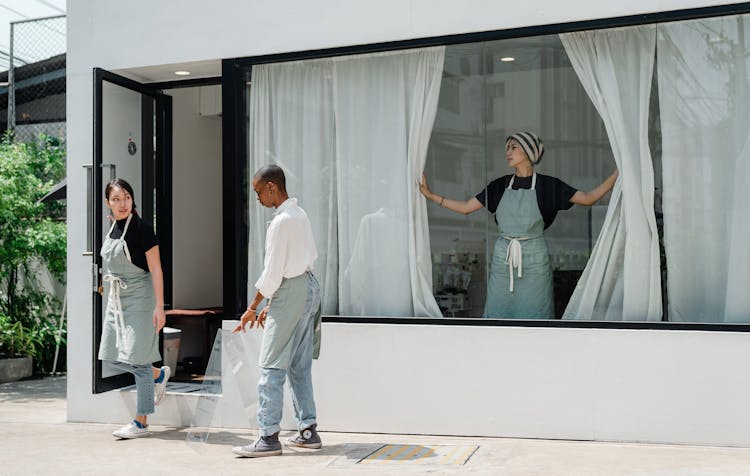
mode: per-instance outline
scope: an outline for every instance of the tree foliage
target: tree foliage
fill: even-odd
[[[6,316],[5,322],[17,329],[16,323],[20,323],[24,332],[34,336],[37,344],[34,348],[35,365],[41,371],[52,358],[49,354],[50,345],[53,350],[58,335],[56,323],[60,308],[59,304],[40,284],[40,274],[46,269],[57,279],[63,281],[66,267],[65,202],[39,203],[40,199],[51,190],[53,186],[65,176],[65,149],[58,139],[41,136],[38,141],[26,143],[16,142],[7,135],[0,143],[0,314]]]

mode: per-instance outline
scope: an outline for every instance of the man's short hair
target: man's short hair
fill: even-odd
[[[262,167],[256,172],[254,178],[264,183],[267,182],[271,182],[277,185],[281,191],[286,192],[286,184],[285,175],[281,167],[271,164]]]

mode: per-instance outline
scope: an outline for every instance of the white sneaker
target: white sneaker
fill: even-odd
[[[154,404],[155,406],[159,405],[164,396],[166,392],[166,386],[171,374],[171,370],[169,366],[164,366],[159,369],[163,372],[164,376],[162,382],[154,384]]]
[[[112,435],[118,438],[125,439],[130,439],[146,437],[150,435],[150,433],[147,427],[141,428],[136,425],[134,421],[131,422],[119,429],[113,432]]]

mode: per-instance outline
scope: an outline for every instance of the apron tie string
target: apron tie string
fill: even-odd
[[[116,329],[116,348],[120,351],[122,342],[124,339],[125,327],[124,318],[120,296],[120,289],[127,289],[127,284],[120,278],[111,274],[107,274],[103,276],[103,281],[111,283],[110,291],[108,297],[109,303],[112,304],[113,311],[115,315]]]
[[[528,240],[533,237],[503,237],[503,238],[509,241],[506,251],[506,255],[505,262],[509,267],[510,281],[509,290],[512,294],[514,290],[514,279],[513,272],[514,268],[517,268],[518,277],[522,279],[522,261],[523,257],[521,241]]]

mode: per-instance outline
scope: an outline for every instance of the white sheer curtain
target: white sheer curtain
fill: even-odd
[[[252,171],[267,163],[278,163],[287,171],[290,195],[300,197],[300,203],[311,217],[318,246],[326,251],[316,263],[316,273],[323,278],[324,312],[328,314],[389,316],[442,316],[432,294],[430,247],[425,200],[419,194],[417,184],[425,163],[427,147],[437,108],[445,47],[431,48],[299,62],[253,66],[250,108],[251,147],[249,160]],[[261,268],[265,227],[251,221],[248,286],[252,287]],[[250,220],[265,216],[255,204]]]
[[[339,256],[344,272],[339,284],[340,312],[345,315],[442,316],[432,294],[431,264],[426,205],[416,186],[426,161],[426,151],[436,112],[443,67],[444,47],[365,55],[334,60],[334,94],[336,125],[336,166],[338,171],[339,217]]]
[[[323,313],[336,314],[338,298],[338,259],[335,163],[332,159],[335,155],[332,80],[332,64],[326,60],[308,61],[257,65],[253,66],[249,113],[249,148],[248,187],[252,186],[252,176],[261,166],[274,163],[284,168],[290,196],[297,197],[310,218],[318,248],[319,257],[314,271],[321,285]],[[251,295],[255,292],[254,284],[263,269],[266,222],[271,219],[271,213],[257,202],[254,192],[250,189],[248,273],[248,290]]]
[[[748,51],[750,44],[744,23],[750,16],[744,15],[659,25],[657,65],[659,82],[659,101],[662,135],[664,242],[667,261],[667,276],[669,320],[701,322],[750,322],[750,204],[747,199],[747,189],[750,177],[750,104]]]
[[[604,122],[620,176],[614,188],[603,227],[589,261],[564,313],[564,319],[621,320],[661,320],[660,259],[654,209],[654,173],[648,142],[648,117],[656,38],[655,26],[637,27],[562,34],[560,38],[582,84]]]

